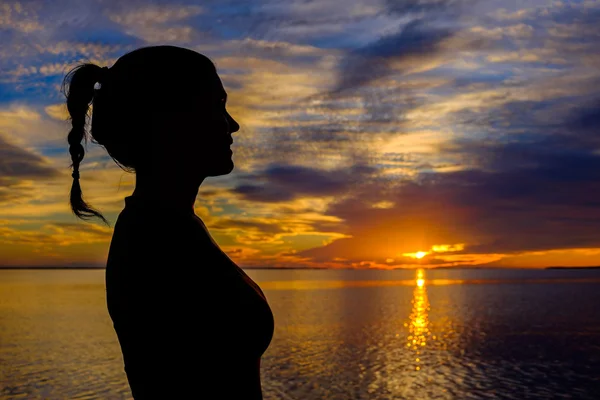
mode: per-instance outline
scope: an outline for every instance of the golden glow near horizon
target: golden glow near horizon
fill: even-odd
[[[446,244],[434,245],[431,247],[431,251],[434,252],[438,253],[453,252],[460,251],[464,250],[466,244],[462,243],[457,243],[459,244]]]
[[[429,254],[436,253],[441,253],[456,252],[461,251],[465,249],[465,243],[459,243],[457,244],[445,244],[433,245],[429,251],[419,251],[412,253],[403,253],[402,255],[406,257],[421,259]]]
[[[422,251],[417,251],[419,252],[411,253],[404,253],[401,255],[408,257],[419,259],[421,259],[427,255],[429,253]]]
[[[425,275],[423,269],[418,269],[416,275],[416,285],[413,293],[412,306],[412,311],[409,318],[409,322],[403,325],[409,329],[406,347],[415,352],[415,370],[421,370],[422,356],[422,349],[426,346],[428,337],[430,336],[428,313],[430,308],[425,285]]]

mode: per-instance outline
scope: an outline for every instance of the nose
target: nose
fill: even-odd
[[[230,133],[233,133],[239,131],[240,127],[238,123],[233,118],[231,115],[227,114],[228,118]]]

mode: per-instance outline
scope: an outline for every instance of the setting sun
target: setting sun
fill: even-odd
[[[427,255],[428,253],[429,252],[419,251],[418,252],[412,253],[403,253],[402,255],[406,257],[416,258],[417,259],[421,259]]]

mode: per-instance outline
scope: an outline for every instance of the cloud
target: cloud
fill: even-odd
[[[203,13],[203,8],[195,5],[178,5],[158,4],[138,6],[128,3],[129,9],[117,9],[111,10],[108,14],[108,18],[112,21],[123,26],[125,33],[142,39],[148,43],[189,43],[196,39],[200,38],[200,33],[194,26],[188,25],[181,25],[182,21]]]
[[[109,242],[112,235],[112,229],[94,224],[86,224],[57,222],[44,224],[39,228],[34,230],[22,229],[15,229],[7,227],[0,228],[0,232],[5,245],[28,245],[37,248],[44,247],[49,250],[48,246],[69,246],[79,244],[104,243]]]
[[[301,166],[277,165],[271,165],[252,180],[264,181],[263,185],[251,184],[242,184],[234,188],[233,192],[248,200],[263,202],[280,202],[293,200],[298,197],[313,197],[341,195],[351,188],[354,182],[361,179],[366,179],[375,171],[370,167],[355,165],[348,169],[339,169],[327,171]]]
[[[506,20],[511,21],[525,19],[528,15],[534,11],[534,9],[522,9],[512,12],[507,11],[507,10],[502,8],[495,10],[491,15],[499,20]]]
[[[262,40],[249,37],[231,40],[209,49],[211,54],[215,54],[215,59],[223,58],[228,66],[235,70],[246,69],[251,69],[252,66],[244,63],[249,57],[256,62],[270,60],[295,66],[306,66],[314,68],[316,63],[318,64],[330,59],[332,60],[343,53],[336,49],[325,49],[306,44],[300,44],[278,40]]]
[[[200,14],[204,11],[201,6],[193,5],[182,6],[164,5],[153,4],[142,7],[137,7],[126,10],[119,10],[109,14],[109,18],[113,21],[126,26],[137,25],[144,26],[158,24],[183,20],[196,15]]]
[[[396,33],[383,37],[368,45],[351,52],[341,64],[339,81],[332,93],[363,86],[394,71],[390,66],[391,61],[397,63],[410,58],[424,58],[439,51],[441,42],[453,34],[452,30],[445,28],[437,28],[428,26],[429,21],[423,20],[414,20],[405,25]]]
[[[522,23],[514,25],[502,26],[492,28],[488,28],[480,26],[475,26],[470,28],[471,32],[473,32],[484,37],[496,40],[500,40],[506,37],[510,38],[519,39],[527,39],[532,37],[534,30],[532,26],[525,24]]]
[[[122,51],[126,47],[120,44],[110,44],[87,42],[79,42],[64,40],[43,45],[36,43],[33,44],[41,55],[45,53],[55,56],[62,55],[79,55],[90,58],[104,58]]]
[[[68,158],[66,139],[70,126],[66,122],[48,118],[36,108],[25,104],[21,102],[15,102],[4,108],[0,108],[0,134],[13,145],[44,155],[44,151],[56,151],[56,149],[64,149],[66,155]]]
[[[598,140],[600,137],[600,100],[596,100],[589,103],[572,112],[566,123],[567,128],[573,129],[576,132],[581,132],[584,134],[579,138],[586,140],[587,144],[599,145]]]
[[[405,1],[385,0],[386,12],[404,16],[408,14],[414,14],[418,15],[423,13],[432,14],[446,14],[452,19],[464,11],[465,7],[474,4],[475,2],[471,0],[415,0]]]
[[[212,224],[210,228],[221,230],[242,230],[247,231],[251,230],[267,234],[280,233],[285,231],[284,228],[277,223],[269,222],[256,219],[229,218],[225,217],[218,220],[218,222]]]
[[[20,200],[30,195],[31,189],[27,183],[22,181],[40,180],[58,177],[61,175],[60,172],[47,163],[48,162],[38,155],[27,151],[9,142],[0,134],[0,169],[0,203],[4,203],[9,201]]]
[[[62,121],[67,120],[70,116],[66,107],[66,103],[60,103],[58,104],[54,104],[46,106],[44,110],[49,117]]]
[[[12,180],[13,178],[22,179],[40,179],[59,176],[59,172],[51,166],[41,157],[25,150],[8,142],[4,137],[0,136],[0,157],[3,161],[0,164],[0,182]]]
[[[7,3],[3,3],[0,8],[0,29],[13,29],[25,33],[29,33],[42,30],[43,28],[36,13],[31,8],[24,7],[21,3],[17,2],[12,4]]]
[[[515,64],[513,63],[537,63],[546,64],[550,63],[557,64],[567,64],[568,60],[564,56],[560,56],[556,50],[549,48],[544,48],[540,49],[525,49],[516,51],[502,52],[497,52],[486,57],[486,60],[493,63],[498,63],[498,62]]]
[[[392,29],[381,31],[377,37],[362,46],[354,47],[339,64],[339,78],[331,94],[335,94],[350,89],[357,89],[370,84],[377,80],[392,74],[396,76],[412,72],[422,72],[437,68],[446,61],[444,55],[449,50],[458,51],[469,48],[476,44],[472,39],[466,38],[464,34],[451,41],[461,31],[459,17],[470,1],[434,0],[415,0],[403,2],[389,1],[384,2],[384,12],[392,17],[395,22]],[[450,42],[453,48],[449,49]]]

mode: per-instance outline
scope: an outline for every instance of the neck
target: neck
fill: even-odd
[[[193,179],[188,176],[184,176],[173,173],[147,174],[138,172],[136,175],[136,186],[132,196],[143,200],[157,203],[164,206],[182,211],[190,211],[194,212],[194,206],[199,188],[204,178]]]

